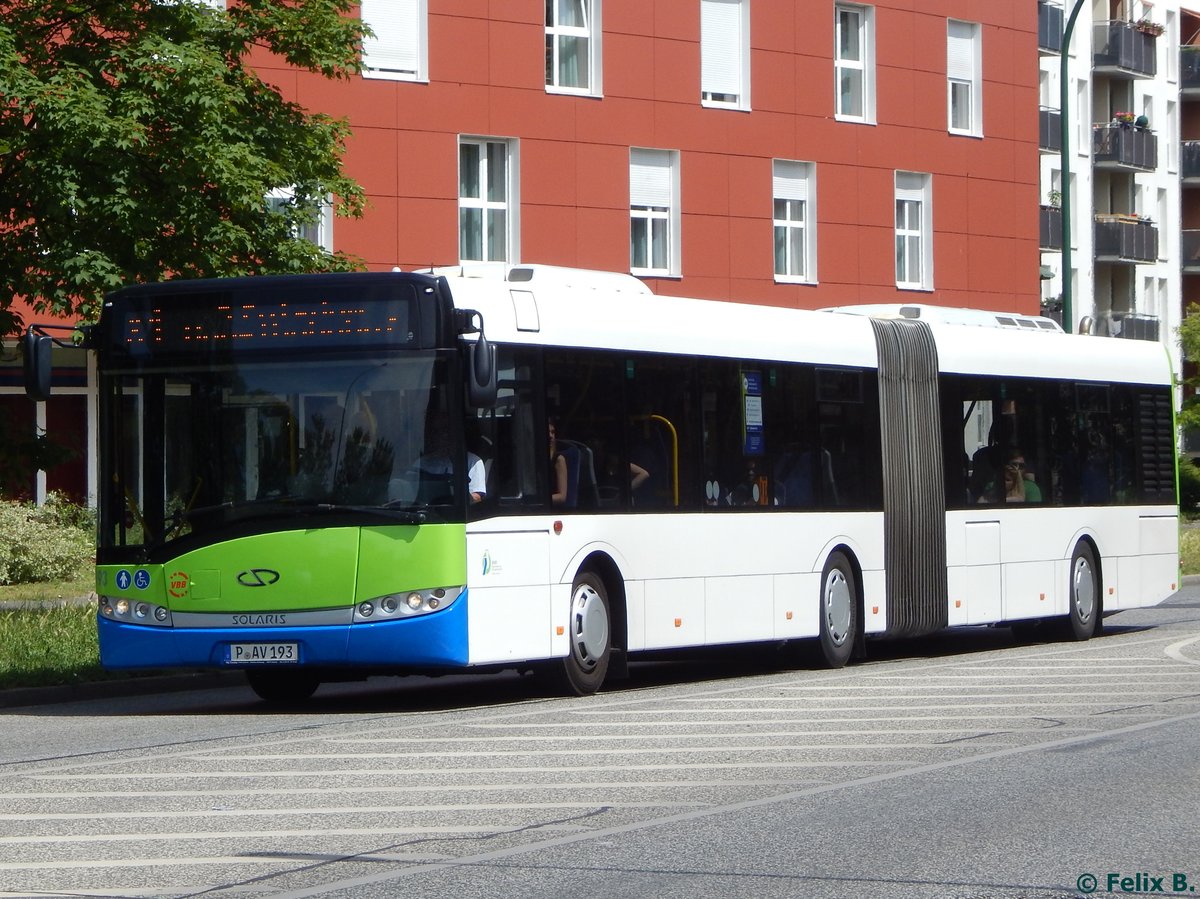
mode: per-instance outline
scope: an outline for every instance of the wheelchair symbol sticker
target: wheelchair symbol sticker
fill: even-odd
[[[143,569],[139,569],[134,576],[134,586],[140,590],[146,590],[150,585],[151,581],[151,577],[149,572]]]

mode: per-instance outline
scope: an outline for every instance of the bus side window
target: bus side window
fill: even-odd
[[[539,465],[541,458],[535,451],[542,444],[538,439],[535,396],[533,386],[536,357],[532,351],[502,346],[497,348],[498,396],[494,407],[469,411],[466,429],[466,449],[482,459],[486,470],[487,498],[475,514],[490,514],[510,508],[519,509],[537,500],[539,489]]]

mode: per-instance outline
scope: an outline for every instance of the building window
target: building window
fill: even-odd
[[[314,207],[308,207],[309,213],[304,223],[295,230],[296,236],[303,238],[329,252],[333,252],[333,212],[332,197],[326,196],[320,204]],[[272,189],[267,195],[267,208],[273,212],[284,213],[290,207],[298,207],[293,188]]]
[[[517,145],[515,141],[480,138],[461,138],[459,146],[459,214],[460,262],[515,262],[517,258],[517,191],[516,187]]]
[[[929,290],[933,288],[932,273],[932,248],[931,175],[920,173],[897,172],[895,180],[895,219],[896,281],[897,287],[903,289]]]
[[[427,27],[427,0],[361,0],[361,20],[373,30],[374,37],[364,38],[362,53],[364,77],[398,80],[427,81],[428,32]]]
[[[839,4],[835,8],[835,114],[839,119],[868,122],[874,119],[873,98],[873,7]]]
[[[749,109],[749,0],[701,0],[701,84],[703,105],[743,109]]]
[[[949,19],[947,27],[947,63],[949,131],[953,133],[982,136],[980,25]]]
[[[546,0],[546,88],[553,92],[578,93],[600,95],[601,28],[600,23],[600,0]]]
[[[631,270],[634,274],[651,276],[674,275],[679,274],[679,209],[677,201],[679,178],[677,152],[633,148],[631,152],[630,181]]]
[[[782,282],[816,282],[814,213],[815,205],[814,163],[775,160],[773,164],[773,219],[775,279]]]

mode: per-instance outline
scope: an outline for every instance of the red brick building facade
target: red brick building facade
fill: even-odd
[[[464,141],[497,145],[507,156],[505,260],[631,271],[631,160],[640,148],[661,151],[675,185],[667,266],[632,267],[658,292],[808,307],[865,302],[922,302],[1034,312],[1038,307],[1037,17],[1034,4],[955,0],[915,4],[894,0],[868,4],[750,0],[656,0],[652,4],[608,0],[366,0],[363,16],[383,38],[415,29],[408,71],[375,71],[342,83],[262,65],[263,73],[304,106],[348,118],[354,130],[346,164],[371,198],[365,219],[334,223],[332,245],[360,256],[373,269],[451,264],[481,255],[459,242]],[[773,246],[774,161],[804,163],[810,256],[804,278],[777,277]],[[926,174],[930,224],[922,279],[897,289],[897,173]],[[964,86],[973,107],[963,128],[953,128],[954,29],[974,39],[975,83]],[[555,84],[561,31],[571,33],[573,56],[588,58],[564,84]],[[860,95],[844,108],[841,75],[848,71]],[[735,90],[701,95],[709,78],[721,89],[723,76]]]

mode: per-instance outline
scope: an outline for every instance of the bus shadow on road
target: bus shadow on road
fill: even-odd
[[[449,712],[481,707],[503,707],[565,700],[551,678],[534,671],[507,671],[488,674],[377,676],[364,680],[323,684],[314,696],[300,704],[273,704],[260,701],[240,678],[222,676],[219,686],[196,690],[177,683],[170,689],[156,689],[151,685],[125,692],[114,685],[102,702],[81,694],[77,700],[6,709],[7,714],[31,714],[70,717],[95,717],[203,715],[248,715],[310,719],[332,716],[417,712]],[[608,680],[601,694],[605,696],[631,695],[647,689],[791,674],[798,677],[827,673],[815,641],[795,641],[644,654],[629,664],[629,677]],[[993,651],[1060,643],[1054,628],[1037,628],[1019,635],[1007,626],[960,627],[917,638],[867,641],[866,655],[841,671],[852,677],[855,669],[898,660],[936,660],[975,655]],[[1120,624],[1107,622],[1097,641],[1153,629],[1154,623]]]
[[[303,705],[275,706],[260,702],[246,690],[246,703],[238,702],[236,711],[263,714],[361,714],[385,712],[438,712],[480,707],[561,701],[566,698],[545,678],[533,673],[508,672],[485,675],[450,675],[443,677],[374,677],[366,681],[325,685]],[[799,641],[793,644],[760,644],[644,654],[629,664],[629,677],[608,681],[601,693],[606,697],[635,694],[647,689],[793,674],[798,677],[825,672],[815,641]],[[849,676],[860,666],[906,659],[933,660],[975,655],[991,651],[1061,643],[1051,627],[1017,637],[1009,626],[958,628],[919,638],[868,642],[866,657],[843,669]],[[1152,629],[1152,625],[1107,625],[1098,640]],[[215,713],[236,710],[231,706],[211,709]]]

